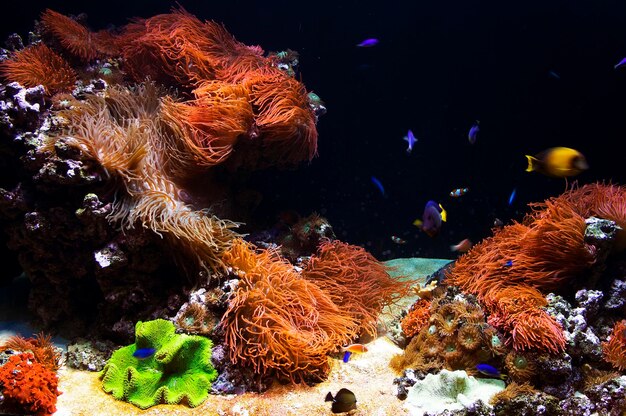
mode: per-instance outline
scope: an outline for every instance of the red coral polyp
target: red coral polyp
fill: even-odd
[[[430,314],[431,301],[424,299],[418,299],[411,307],[407,315],[401,320],[401,327],[404,334],[409,338],[414,336],[420,332],[429,322]]]
[[[0,367],[0,383],[4,397],[2,409],[21,414],[34,414],[38,416],[51,415],[56,411],[56,403],[59,393],[57,389],[58,381],[56,374],[35,361],[32,353],[20,353],[10,357],[7,363]]]
[[[609,341],[601,343],[605,360],[612,364],[615,367],[622,371],[626,369],[626,320],[623,320],[615,324]]]

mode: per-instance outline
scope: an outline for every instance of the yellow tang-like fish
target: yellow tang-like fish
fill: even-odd
[[[533,156],[526,155],[528,162],[527,172],[535,171],[548,176],[557,177],[566,177],[578,175],[589,167],[584,155],[575,149],[564,147],[555,147],[543,151],[533,157]]]

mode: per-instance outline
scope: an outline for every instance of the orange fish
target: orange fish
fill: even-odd
[[[343,362],[346,363],[348,362],[352,353],[364,353],[368,351],[368,349],[365,345],[361,344],[352,344],[345,347],[343,347],[344,354],[343,358]]]
[[[453,251],[464,253],[468,251],[472,246],[472,242],[468,239],[465,239],[455,245],[451,245],[450,248]]]
[[[346,347],[343,347],[343,351],[345,351],[353,353],[364,353],[368,351],[368,349],[365,345],[361,344],[352,344]]]

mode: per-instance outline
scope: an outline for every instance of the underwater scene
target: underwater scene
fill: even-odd
[[[37,1],[3,3],[0,31],[0,384],[0,415],[74,416],[159,415],[278,416],[294,415],[409,416],[626,416],[626,99],[626,1],[533,1],[374,2],[370,1],[269,2],[129,1]]]

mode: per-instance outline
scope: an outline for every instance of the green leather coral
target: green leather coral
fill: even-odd
[[[145,409],[160,403],[175,404],[180,403],[184,399],[189,406],[194,407],[199,405],[207,398],[211,383],[218,375],[211,363],[212,341],[206,337],[176,334],[173,322],[159,319],[153,321],[137,322],[135,330],[135,343],[115,351],[100,374],[104,391],[113,395],[116,399],[126,401],[140,408]],[[134,356],[135,350],[152,348],[156,351],[151,356],[141,359]]]

